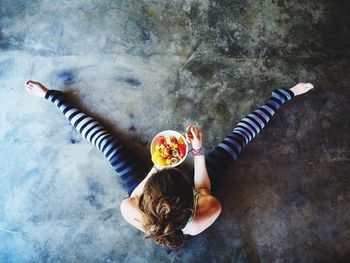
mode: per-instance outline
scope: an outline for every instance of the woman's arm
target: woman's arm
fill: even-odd
[[[141,222],[141,214],[138,208],[138,203],[140,195],[143,193],[144,187],[146,183],[152,175],[160,169],[160,168],[154,166],[147,175],[135,189],[134,189],[129,198],[124,199],[121,203],[120,208],[123,218],[129,223],[140,230],[144,232],[145,232],[143,225]]]
[[[140,195],[143,193],[144,187],[146,183],[149,179],[157,170],[153,167],[147,175],[141,182],[132,192],[128,198],[124,199],[121,203],[120,207],[121,213],[124,219],[130,224],[142,231],[145,232],[145,231],[141,222],[141,214],[139,210],[138,209],[138,204]]]
[[[203,188],[207,189],[210,194],[211,189],[211,185],[210,178],[209,178],[206,166],[204,153],[199,153],[201,154],[194,154],[194,185],[196,190]],[[190,125],[186,128],[186,132],[185,134],[186,138],[192,145],[192,149],[197,150],[201,149],[202,147],[202,134],[198,127],[194,125]]]
[[[205,157],[202,155],[200,156],[194,156],[194,181],[195,189],[200,189],[204,188],[208,190],[210,194],[211,188],[211,183],[208,174],[205,161]]]
[[[130,197],[139,197],[143,192],[144,187],[146,183],[152,175],[153,174],[165,168],[166,167],[159,167],[155,165],[154,165],[150,171],[147,175],[141,182],[134,190],[131,194]]]
[[[139,197],[143,192],[144,187],[149,178],[153,175],[152,174],[156,172],[155,168],[152,168],[145,178],[141,181],[141,182],[133,191],[130,196],[131,197]]]

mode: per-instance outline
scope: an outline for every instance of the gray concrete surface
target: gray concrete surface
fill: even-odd
[[[213,1],[209,0],[141,1],[0,0],[0,262],[350,262],[350,207],[349,117],[350,51],[349,1],[317,0],[303,1],[269,0]],[[165,129],[183,130],[188,123],[195,122],[203,129],[206,149],[214,147],[242,117],[262,104],[276,87],[290,87],[299,82],[313,82],[316,88],[311,92],[285,105],[257,138],[247,147],[222,181],[217,194],[223,205],[222,214],[215,224],[202,234],[189,240],[181,251],[167,253],[122,220],[118,206],[126,194],[113,170],[96,149],[81,138],[54,105],[25,93],[23,82],[29,78],[41,81],[49,87],[68,92],[80,107],[104,122],[147,162],[150,139],[159,131]]]

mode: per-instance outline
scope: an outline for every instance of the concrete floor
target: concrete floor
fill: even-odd
[[[350,7],[348,1],[334,0],[285,1],[279,0],[240,1],[218,0],[138,1],[0,0],[0,210],[0,262],[269,262],[350,262],[350,131],[349,126],[350,102]],[[81,108],[101,120],[149,163],[148,147],[153,136],[162,129],[183,130],[188,123],[195,122],[203,129],[206,149],[214,147],[242,117],[262,104],[276,87],[290,87],[299,82],[313,82],[316,88],[311,92],[284,105],[272,121],[244,151],[220,184],[217,194],[223,205],[222,214],[213,226],[202,234],[189,240],[181,251],[168,253],[149,240],[144,240],[142,233],[128,225],[121,217],[119,206],[126,194],[113,170],[97,149],[81,138],[53,104],[27,94],[22,83],[29,78],[43,82],[50,88],[66,91]]]

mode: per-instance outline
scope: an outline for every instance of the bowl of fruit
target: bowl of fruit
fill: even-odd
[[[182,163],[186,159],[188,152],[188,145],[186,140],[184,136],[180,133],[176,131],[170,130],[166,130],[157,134],[153,139],[151,143],[150,152],[151,150],[152,161],[156,166],[161,167],[175,167]]]

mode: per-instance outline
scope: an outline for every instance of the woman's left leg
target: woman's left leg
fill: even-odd
[[[124,183],[127,189],[129,195],[143,179],[146,174],[142,169],[144,166],[139,159],[132,155],[129,150],[124,147],[118,139],[108,131],[97,121],[93,118],[82,112],[69,102],[67,100],[63,92],[56,90],[48,90],[45,96],[45,98],[56,105],[75,129],[88,141],[97,147],[104,155],[113,167],[118,175]]]

